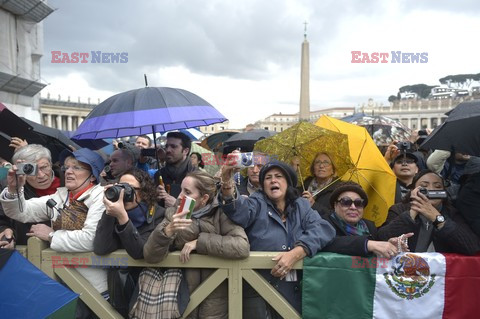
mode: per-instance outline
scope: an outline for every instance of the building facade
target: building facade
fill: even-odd
[[[480,96],[473,95],[459,98],[435,99],[409,99],[397,100],[391,103],[387,106],[377,104],[370,99],[366,105],[362,105],[361,109],[365,114],[382,115],[401,122],[412,130],[425,129],[434,129],[439,125],[444,122],[447,117],[445,113],[451,110],[459,104],[464,101],[480,98]]]
[[[272,131],[281,132],[287,129],[295,124],[299,122],[299,113],[289,114],[276,113],[269,116],[262,120],[255,122],[255,127]],[[341,107],[337,108],[330,108],[313,111],[310,111],[308,121],[314,123],[323,115],[325,115],[336,118],[341,118],[350,115],[354,114],[355,108],[353,107]]]
[[[0,8],[0,101],[17,115],[25,117],[36,122],[40,122],[40,103],[39,92],[47,85],[41,82],[40,61],[43,54],[43,20],[54,10],[43,1],[39,0],[12,0],[8,1],[1,1]]]
[[[229,130],[229,122],[227,119],[227,121],[220,123],[216,123],[211,125],[198,127],[200,128],[198,129],[204,134],[207,136],[212,134],[226,130]]]
[[[48,98],[41,98],[40,102],[41,124],[50,127],[66,131],[75,131],[89,113],[98,104],[85,103],[80,102],[80,98],[78,98],[78,102],[71,102],[69,97],[67,101],[62,101],[60,95],[57,100]]]

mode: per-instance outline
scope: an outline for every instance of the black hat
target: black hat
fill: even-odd
[[[341,193],[349,191],[357,193],[364,201],[365,203],[365,207],[368,203],[368,197],[366,193],[360,185],[354,182],[348,181],[350,182],[345,182],[339,183],[339,184],[332,193],[330,197],[330,204],[333,209],[334,205],[334,204],[338,197]]]
[[[283,162],[276,160],[272,160],[261,168],[259,175],[259,179],[261,187],[263,188],[264,181],[266,173],[270,170],[274,168],[278,168],[284,172],[288,185],[291,186],[296,187],[298,180],[297,181],[297,176],[295,172],[291,166]]]

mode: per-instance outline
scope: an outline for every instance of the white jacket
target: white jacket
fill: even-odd
[[[97,225],[105,209],[103,202],[104,187],[96,185],[80,196],[78,200],[82,201],[89,208],[84,226],[81,230],[59,230],[55,231],[51,241],[50,248],[56,251],[63,252],[88,252],[93,251],[93,243],[96,231]],[[19,204],[17,199],[6,199],[4,193],[8,191],[6,187],[0,195],[0,201],[7,216],[20,222],[25,223],[40,222],[49,220],[46,203],[49,199],[53,199],[57,203],[57,207],[63,207],[64,203],[68,204],[68,190],[64,187],[60,187],[55,194],[27,200],[20,194],[21,207],[23,207],[23,212],[19,212]],[[76,268],[99,292],[103,292],[107,290],[107,270],[98,268]],[[58,217],[58,211],[54,209],[53,221]]]

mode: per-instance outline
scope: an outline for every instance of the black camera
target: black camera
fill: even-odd
[[[141,156],[151,157],[155,157],[156,153],[156,149],[154,148],[148,148],[144,149],[141,149]]]
[[[447,197],[447,192],[444,190],[429,190],[423,187],[422,186],[419,190],[419,192],[423,194],[429,199],[446,199]]]
[[[16,175],[28,175],[35,176],[37,173],[37,164],[33,163],[20,163],[16,165],[17,167]]]
[[[120,194],[122,189],[124,189],[124,193],[123,202],[133,202],[134,200],[135,194],[134,196],[135,191],[134,188],[127,183],[120,183],[108,188],[105,192],[105,197],[112,202],[115,202],[119,200]]]
[[[411,143],[407,141],[402,141],[404,142],[398,142],[396,145],[399,150],[405,152],[411,150],[412,150],[412,145]]]

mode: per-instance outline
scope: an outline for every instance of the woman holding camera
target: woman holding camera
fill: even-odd
[[[17,172],[25,176],[24,195],[25,199],[35,198],[47,195],[53,195],[57,190],[57,188],[61,186],[62,182],[59,177],[59,171],[56,172],[53,167],[50,150],[38,144],[30,144],[17,148],[12,158],[12,163],[21,163],[20,168]],[[9,246],[4,248],[14,248],[14,243],[21,245],[26,245],[28,238],[27,234],[34,223],[24,223],[9,218],[0,213],[0,218],[4,220],[5,224],[9,224],[9,228],[6,229],[7,234],[5,234],[7,238],[13,238]],[[44,225],[48,225],[51,221],[46,221]],[[15,236],[12,237],[7,236],[8,234]],[[1,206],[0,211],[2,211]]]
[[[164,208],[157,205],[154,183],[147,172],[133,168],[126,171],[120,176],[118,184],[105,186],[104,200],[105,210],[98,224],[94,241],[94,253],[98,255],[105,255],[120,249],[125,249],[129,256],[135,259],[143,259],[143,248],[150,234],[164,217]],[[131,307],[132,296],[142,268],[136,267],[116,268],[109,269],[108,277],[109,301],[114,308],[126,318]]]
[[[146,172],[138,169],[131,169],[124,172],[120,177],[118,184],[106,186],[104,199],[105,211],[100,220],[97,227],[94,243],[94,252],[98,255],[106,255],[118,249],[125,249],[130,256],[135,259],[139,259],[143,258],[143,247],[149,236],[156,226],[164,217],[164,208],[157,205],[156,201],[155,186],[152,180]]]
[[[150,263],[157,263],[163,260],[171,250],[181,250],[180,260],[185,263],[189,261],[191,252],[196,251],[200,254],[232,259],[241,259],[249,256],[249,244],[244,229],[231,221],[223,212],[218,202],[216,180],[207,173],[200,171],[188,172],[181,185],[181,192],[174,207],[167,208],[164,221],[159,224],[148,239],[144,247],[145,260]],[[228,318],[228,289],[227,282],[224,282],[211,293],[189,316],[189,318]],[[213,273],[214,269],[195,269],[189,268],[184,271],[190,293],[197,288],[205,279]],[[195,204],[191,218],[185,218],[189,211],[177,212],[179,202],[186,196],[195,200]]]
[[[86,148],[82,148],[72,152],[65,150],[60,154],[60,162],[63,163],[62,170],[65,175],[65,187],[59,187],[54,194],[25,200],[25,187],[26,175],[18,175],[18,163],[9,170],[7,178],[8,185],[0,194],[0,200],[6,215],[23,223],[30,222],[36,223],[50,221],[50,225],[40,224],[33,225],[27,235],[36,237],[42,240],[50,242],[50,248],[56,251],[73,253],[78,252],[89,252],[93,250],[93,243],[98,222],[104,210],[103,197],[103,187],[98,184],[99,175],[104,165],[102,157],[97,153]],[[107,298],[107,273],[105,269],[90,267],[85,268],[80,267],[76,270],[87,279],[98,292]],[[77,305],[77,316],[88,316],[89,310],[80,301]]]
[[[467,255],[475,255],[480,248],[479,240],[450,202],[445,191],[444,181],[442,177],[430,170],[423,170],[416,174],[411,185],[412,190],[407,195],[403,201],[390,207],[386,222],[379,230],[378,237],[382,240],[412,232],[415,234],[407,240],[409,248],[412,252],[432,252],[459,253]]]

